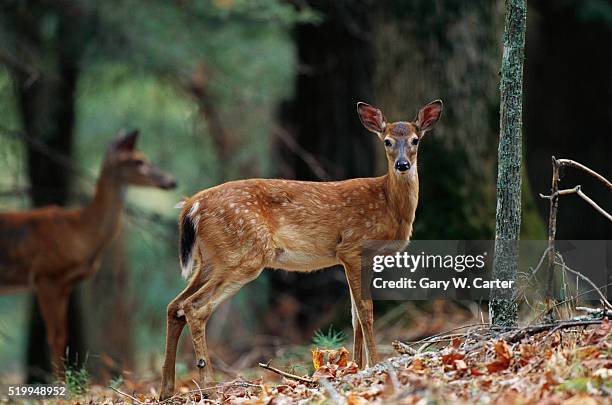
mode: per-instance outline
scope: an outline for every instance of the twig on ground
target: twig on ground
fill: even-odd
[[[556,329],[562,329],[571,327],[584,326],[599,324],[603,321],[601,320],[581,320],[577,321],[563,321],[550,324],[546,324],[533,326],[520,329],[517,331],[504,333],[503,335],[509,335],[505,340],[510,343],[514,343],[520,341],[523,337],[539,333],[553,328]]]
[[[394,340],[393,342],[392,340],[392,346],[397,353],[402,354],[408,354],[413,355],[417,354],[417,350],[406,344],[398,340]]]
[[[302,382],[306,384],[317,384],[318,381],[308,377],[303,377],[288,373],[274,367],[270,366],[270,362],[266,363],[268,364],[259,363],[259,367],[260,367],[273,372],[287,378],[295,380]]]
[[[135,397],[129,394],[123,392],[111,386],[109,386],[109,388],[121,395],[127,397],[131,399],[139,404],[143,404],[143,402],[139,400]]]
[[[575,309],[576,311],[585,312],[588,314],[595,315],[612,317],[612,310],[608,310],[604,308],[600,308],[580,307],[576,307]]]

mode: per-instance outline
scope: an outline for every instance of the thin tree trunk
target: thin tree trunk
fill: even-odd
[[[518,261],[518,244],[521,221],[521,159],[522,129],[522,94],[524,51],[527,9],[525,0],[506,0],[506,13],[503,43],[503,51],[501,77],[500,136],[498,155],[498,165],[495,257],[492,277],[504,280],[515,280],[517,275]],[[505,297],[493,296],[490,305],[490,318],[494,325],[504,327],[516,325],[518,305],[513,296]]]

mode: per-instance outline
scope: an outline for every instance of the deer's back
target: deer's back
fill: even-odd
[[[395,239],[398,226],[395,218],[388,214],[388,205],[384,191],[384,176],[335,182],[305,182],[301,181],[252,179],[225,183],[198,193],[188,200],[183,210],[183,215],[190,215],[196,225],[201,253],[206,260],[227,266],[277,267],[288,270],[305,271],[318,269],[337,264],[339,252],[357,251],[362,241],[368,239]]]
[[[0,213],[0,288],[25,287],[32,283],[37,274],[44,272],[51,275],[55,270],[59,273],[67,266],[72,267],[84,260],[84,240],[78,237],[77,232],[79,211],[73,210],[68,210],[58,207],[47,207],[39,209],[17,212]]]

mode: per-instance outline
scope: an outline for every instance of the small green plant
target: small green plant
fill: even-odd
[[[112,388],[117,389],[121,387],[122,384],[123,386],[124,380],[124,379],[122,375],[120,374],[110,380],[109,385]]]
[[[81,395],[86,393],[88,389],[89,381],[89,376],[84,362],[83,366],[73,365],[67,365],[65,369],[64,382],[67,390],[70,394],[75,395]]]
[[[326,333],[320,329],[315,332],[312,341],[313,345],[319,348],[326,349],[337,349],[343,346],[347,339],[346,335],[343,331],[339,330],[335,330],[331,324]]]

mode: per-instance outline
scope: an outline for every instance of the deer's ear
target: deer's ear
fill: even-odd
[[[365,128],[372,132],[376,133],[380,137],[386,125],[386,120],[383,114],[379,109],[368,104],[360,101],[357,105],[357,111],[360,119]]]
[[[134,150],[138,138],[139,132],[138,130],[133,130],[121,135],[117,138],[115,140],[112,144],[112,148],[116,151],[130,151]]]
[[[431,102],[426,105],[419,111],[416,123],[422,133],[424,133],[432,128],[439,119],[441,115],[443,108],[443,104],[441,100],[436,100]]]

